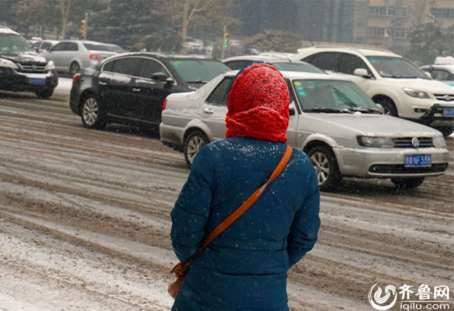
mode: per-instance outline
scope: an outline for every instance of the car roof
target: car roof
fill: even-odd
[[[292,80],[302,79],[305,80],[330,80],[347,81],[351,82],[351,80],[345,77],[341,76],[328,75],[324,73],[317,73],[301,72],[285,71],[281,71],[282,75],[286,78]],[[237,75],[239,71],[237,70],[235,71],[230,71],[225,74],[226,77],[233,77]]]
[[[439,65],[433,64],[435,65],[426,65],[421,67],[421,69],[428,69],[432,68],[437,69],[443,69],[447,70],[451,72],[454,72],[454,64],[448,65]]]
[[[291,62],[291,59],[282,57],[271,56],[263,55],[243,55],[245,56],[241,56],[233,57],[223,60],[224,63],[234,61],[254,61],[273,62]]]
[[[364,56],[364,57],[371,56],[398,57],[402,57],[401,56],[388,50],[378,48],[374,48],[368,47],[369,48],[355,47],[311,47],[307,48],[299,49],[299,54],[307,55],[307,56],[315,53],[324,52],[334,52],[353,53]]]
[[[1,26],[0,27],[0,34],[5,34],[20,35],[18,32],[16,32],[13,30],[7,27]]]
[[[200,57],[192,55],[166,55],[161,53],[149,52],[127,52],[129,53],[124,53],[114,56],[108,59],[110,59],[119,57],[132,56],[147,57],[151,57],[156,58],[162,60],[200,60],[215,61],[219,61],[213,58],[201,57]]]

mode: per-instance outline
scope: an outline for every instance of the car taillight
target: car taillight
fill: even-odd
[[[81,78],[81,77],[80,73],[78,73],[74,75],[73,78],[73,85],[80,82]]]
[[[102,60],[102,55],[93,53],[90,53],[89,56],[90,61],[92,61],[101,62]]]
[[[162,111],[165,111],[167,107],[167,98],[165,98],[162,104]]]

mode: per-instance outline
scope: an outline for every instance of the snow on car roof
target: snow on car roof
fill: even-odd
[[[355,53],[360,54],[366,57],[369,56],[373,56],[396,57],[401,57],[401,56],[390,51],[378,48],[376,49],[371,48],[349,47],[322,47],[324,48],[318,47],[311,47],[305,48],[299,50],[300,54],[306,55],[310,55],[316,52],[336,52]]]
[[[0,34],[9,34],[18,35],[20,34],[11,29],[6,27],[0,27]]]
[[[331,80],[348,81],[352,81],[346,77],[338,75],[330,75],[322,73],[297,72],[291,71],[281,71],[281,72],[285,78],[292,80],[301,79],[308,80],[306,79],[317,80]],[[235,71],[230,71],[225,74],[225,76],[232,77],[230,76],[235,76],[237,75],[239,71],[237,70]]]

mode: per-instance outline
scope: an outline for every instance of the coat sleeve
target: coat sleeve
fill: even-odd
[[[315,171],[311,165],[310,170],[310,179],[308,183],[308,187],[305,190],[308,194],[305,199],[302,206],[297,212],[290,230],[290,233],[288,239],[288,251],[290,268],[303,258],[305,254],[313,248],[317,240],[320,227],[319,210],[320,212],[320,194],[317,177]]]
[[[180,261],[184,261],[194,254],[205,235],[205,228],[209,215],[214,181],[210,164],[210,150],[204,146],[194,160],[191,172],[171,213],[172,222],[171,237],[173,247],[177,256]]]

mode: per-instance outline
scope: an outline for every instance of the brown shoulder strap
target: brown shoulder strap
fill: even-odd
[[[202,243],[201,247],[207,248],[209,244],[217,238],[231,226],[253,206],[261,196],[270,184],[272,183],[279,177],[286,167],[293,153],[293,147],[287,146],[286,150],[283,156],[278,164],[272,174],[265,183],[261,186],[251,195],[242,203],[242,205],[231,214],[222,222],[216,227],[212,230]]]

